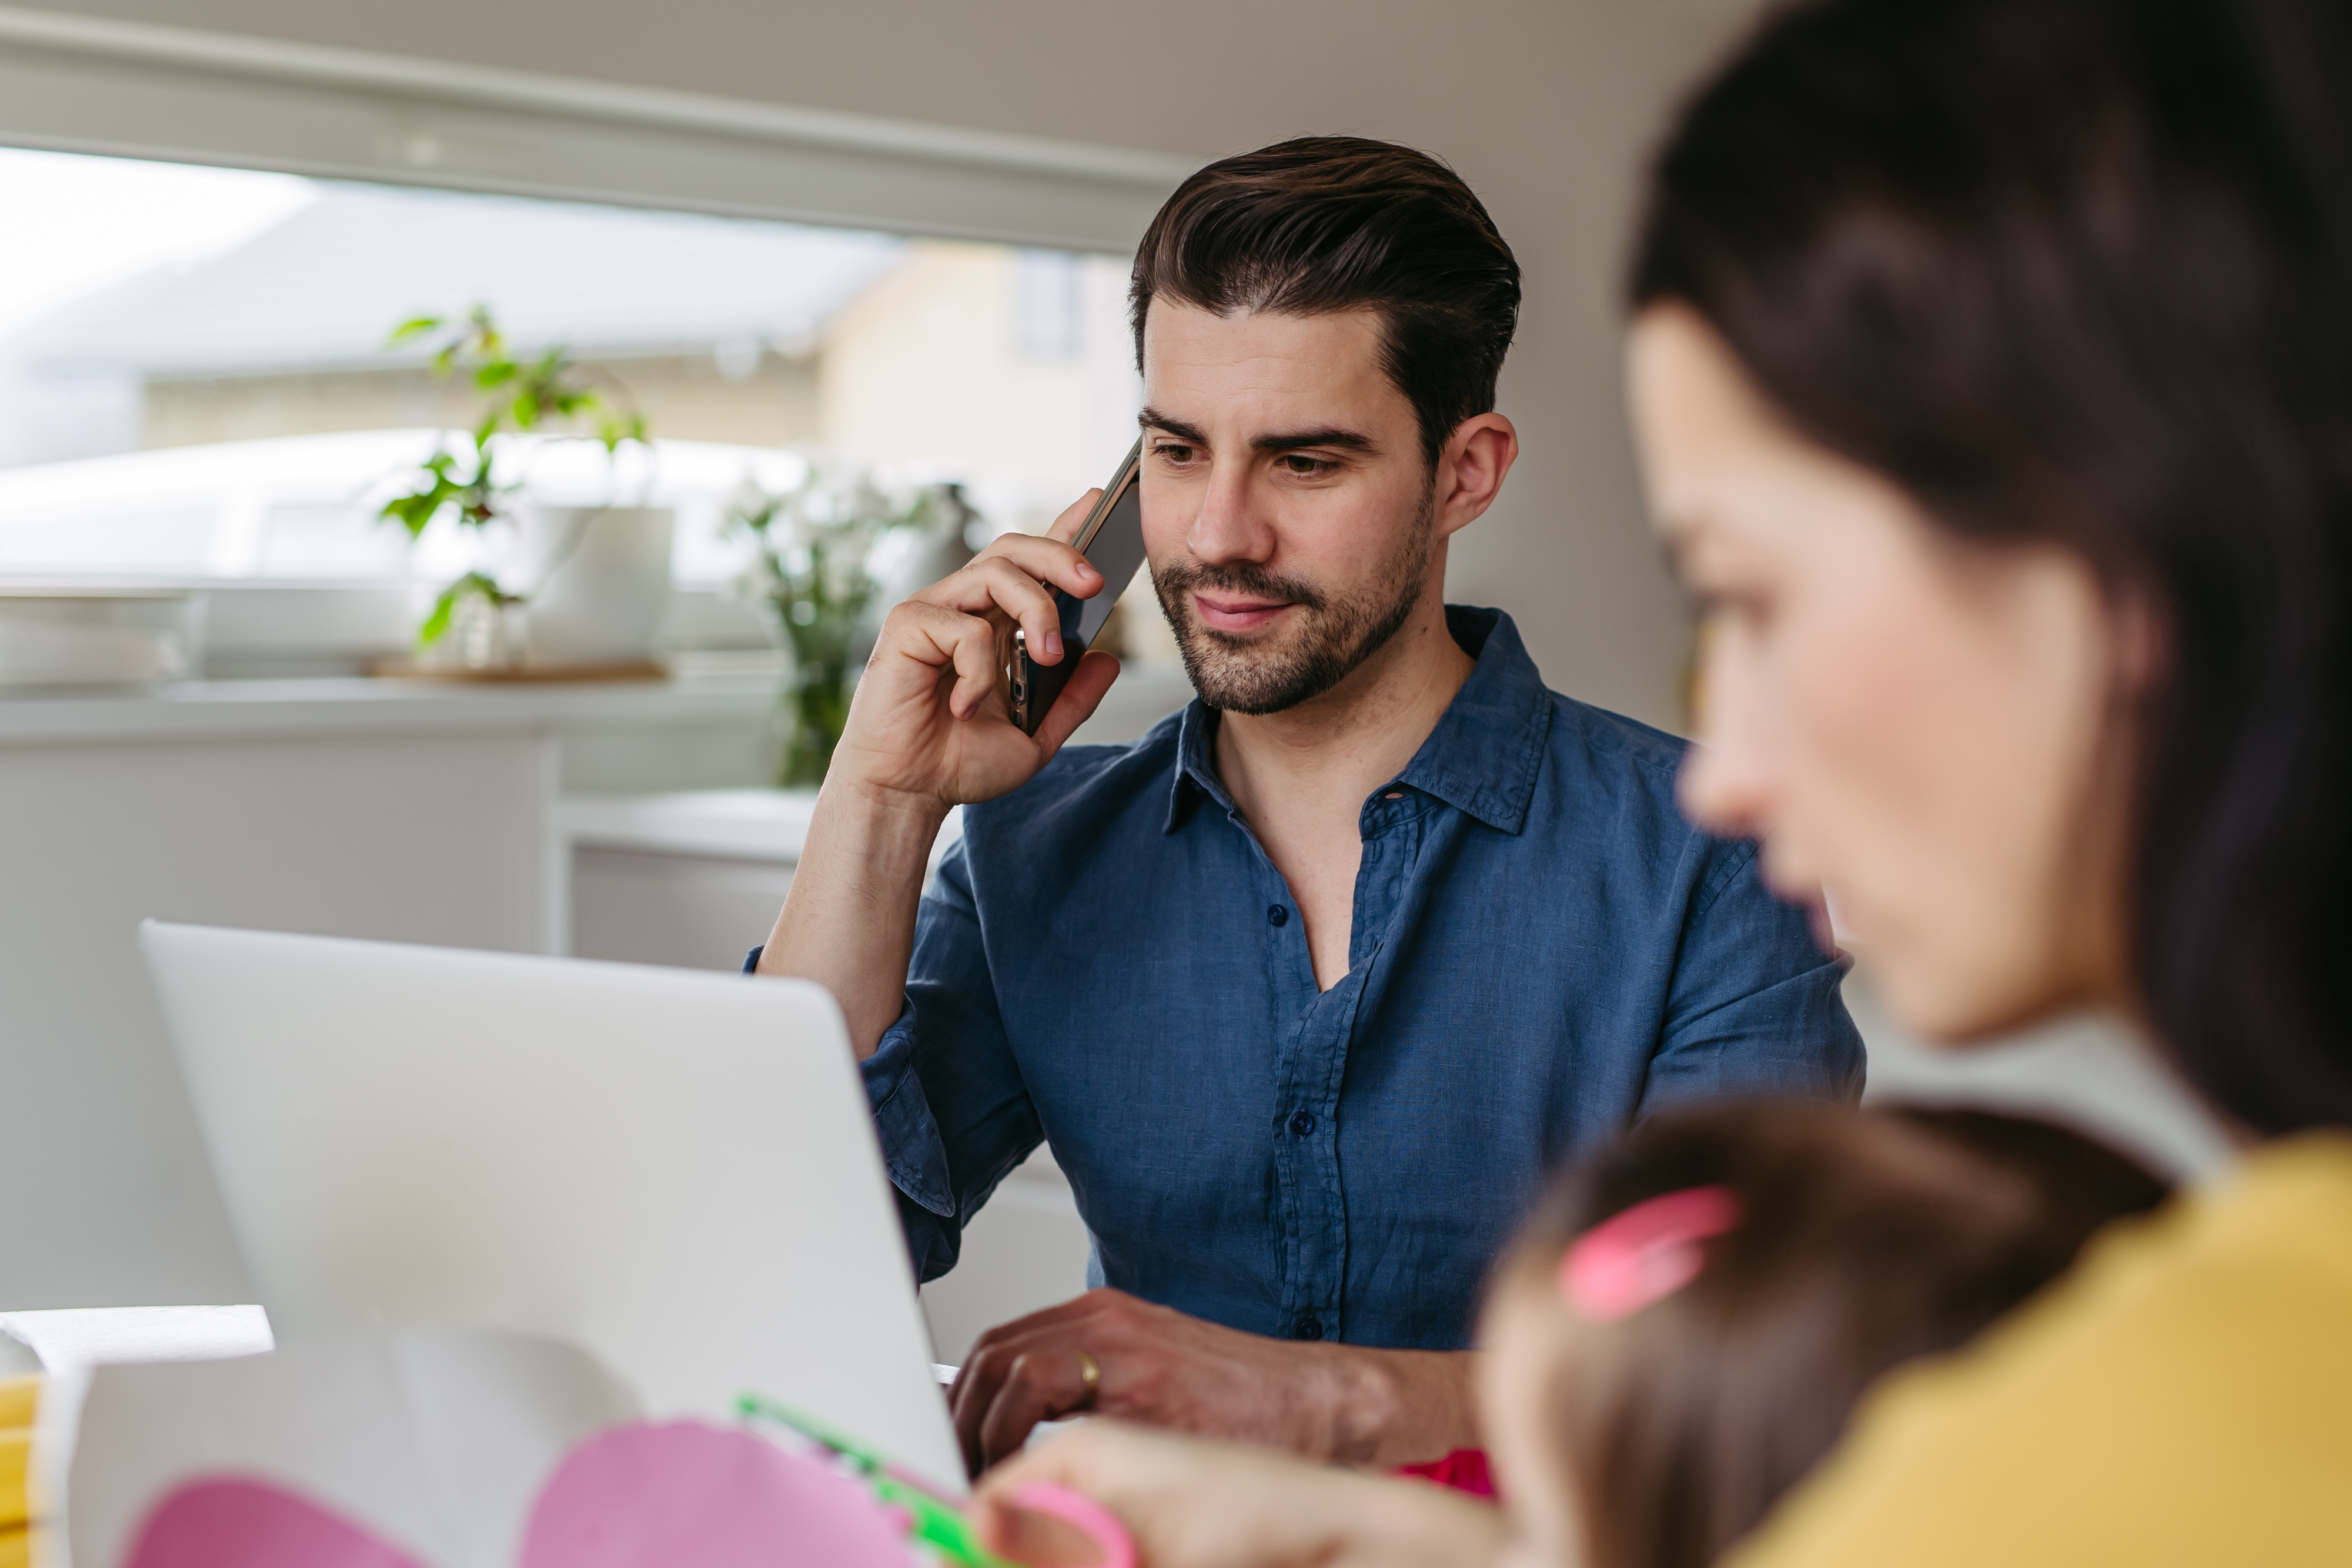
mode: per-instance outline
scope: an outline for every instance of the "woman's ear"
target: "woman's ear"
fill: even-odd
[[[2126,584],[2116,589],[2109,595],[2109,617],[2117,695],[2135,707],[2157,688],[2170,671],[2172,649],[2168,619],[2158,607],[2153,591],[2142,584]]]

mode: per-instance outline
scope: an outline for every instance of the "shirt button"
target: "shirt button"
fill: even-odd
[[[1319,1322],[1312,1318],[1305,1318],[1298,1322],[1293,1332],[1293,1338],[1301,1341],[1320,1341],[1323,1337],[1323,1330]]]
[[[1304,1137],[1311,1134],[1316,1127],[1316,1118],[1310,1112],[1300,1110],[1294,1113],[1287,1125],[1294,1135]]]
[[[1289,913],[1286,906],[1279,904],[1273,904],[1268,907],[1266,916],[1269,925],[1277,927],[1285,925],[1289,918]]]

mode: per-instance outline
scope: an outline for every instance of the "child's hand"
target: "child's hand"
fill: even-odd
[[[1073,1568],[1084,1559],[1066,1555],[1068,1531],[1058,1542],[1009,1500],[1024,1484],[1046,1480],[1090,1497],[1118,1516],[1133,1537],[1141,1568],[1488,1568],[1501,1554],[1507,1532],[1499,1511],[1425,1482],[1385,1480],[1316,1464],[1276,1450],[1204,1441],[1097,1418],[997,1467],[982,1479],[971,1516],[988,1549],[1020,1562],[1023,1549],[1039,1551],[1039,1568]]]

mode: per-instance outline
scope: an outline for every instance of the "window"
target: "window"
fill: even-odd
[[[383,347],[396,322],[488,305],[519,349],[567,348],[598,385],[646,416],[652,449],[609,463],[593,444],[534,446],[526,464],[530,496],[561,505],[625,496],[677,509],[675,574],[682,590],[712,597],[740,562],[721,528],[727,499],[744,480],[786,483],[803,447],[846,453],[911,476],[961,480],[989,528],[1039,528],[1087,486],[1101,481],[1131,441],[1139,394],[1124,315],[1125,265],[1114,258],[792,225],[57,153],[0,151],[0,195],[18,233],[40,236],[0,257],[0,574],[193,580],[213,585],[401,593],[448,572],[446,519],[414,548],[374,512],[446,428],[471,423],[474,389],[434,375],[423,347]],[[742,639],[748,622],[686,613],[687,635]]]

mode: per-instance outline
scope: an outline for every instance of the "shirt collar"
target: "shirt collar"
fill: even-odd
[[[1394,781],[1436,798],[1501,831],[1517,833],[1523,826],[1540,766],[1551,715],[1549,695],[1509,616],[1498,610],[1448,605],[1447,626],[1458,645],[1475,657],[1474,668],[1420,749]],[[1177,757],[1162,831],[1175,831],[1193,794],[1204,795],[1230,812],[1234,805],[1214,770],[1213,742],[1219,715],[1196,697],[1182,714]]]

